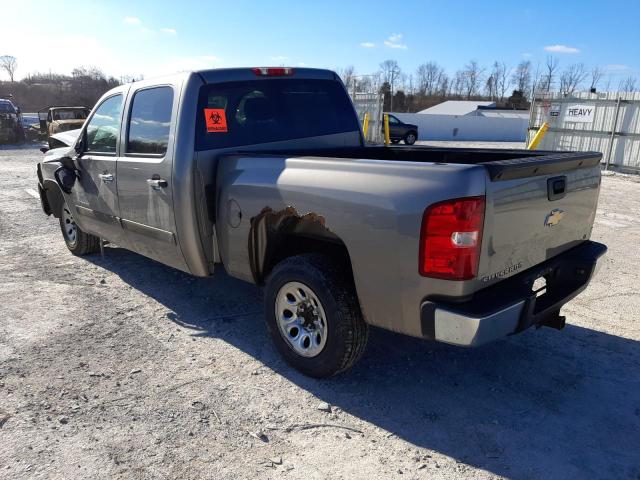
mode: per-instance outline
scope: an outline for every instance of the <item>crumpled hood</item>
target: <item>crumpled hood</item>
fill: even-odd
[[[54,162],[59,161],[60,158],[65,157],[73,156],[75,152],[72,148],[67,146],[63,147],[51,149],[46,152],[44,156],[43,162]]]
[[[50,138],[54,139],[68,146],[73,146],[75,143],[82,129],[75,129],[73,130],[69,130],[65,132],[58,133],[50,136]],[[75,119],[70,121],[76,121]]]

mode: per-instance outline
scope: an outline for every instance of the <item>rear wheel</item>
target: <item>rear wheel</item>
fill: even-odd
[[[65,243],[70,252],[79,256],[95,253],[100,250],[100,239],[93,235],[84,232],[78,227],[68,206],[65,202],[62,206],[59,219],[61,229]]]
[[[405,135],[404,139],[404,143],[408,145],[413,145],[417,139],[417,136],[415,132],[409,132]]]
[[[288,363],[306,375],[318,378],[330,377],[346,370],[355,364],[364,352],[368,336],[368,327],[363,318],[349,272],[330,258],[322,255],[306,254],[285,259],[275,267],[268,280],[265,292],[265,313],[268,329],[275,346]]]

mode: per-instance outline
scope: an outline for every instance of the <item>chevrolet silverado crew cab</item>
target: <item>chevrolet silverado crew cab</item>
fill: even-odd
[[[200,71],[121,85],[100,98],[71,146],[49,150],[37,168],[43,211],[58,218],[65,243],[74,255],[98,252],[104,239],[192,275],[209,276],[222,269],[232,276],[263,286],[267,329],[279,352],[291,365],[310,376],[325,377],[344,371],[363,355],[370,325],[454,345],[475,346],[537,326],[563,327],[562,306],[586,287],[606,246],[590,240],[600,187],[600,154],[501,150],[366,146],[354,108],[339,77],[331,71],[305,68],[249,68]]]

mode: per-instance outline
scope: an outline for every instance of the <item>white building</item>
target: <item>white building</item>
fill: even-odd
[[[497,109],[495,102],[485,101],[459,101],[449,100],[414,114],[402,113],[392,113],[403,122],[418,125],[419,140],[480,141],[499,141],[512,142],[525,141],[528,125],[529,111]]]
[[[461,116],[472,115],[476,113],[479,107],[486,107],[495,108],[496,106],[495,102],[485,101],[465,101],[449,100],[418,112],[418,114],[441,115],[448,115]]]

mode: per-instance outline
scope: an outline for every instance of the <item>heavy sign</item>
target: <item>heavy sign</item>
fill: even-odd
[[[595,106],[591,105],[568,105],[565,109],[564,117],[564,121],[586,123],[592,123],[594,118]]]

